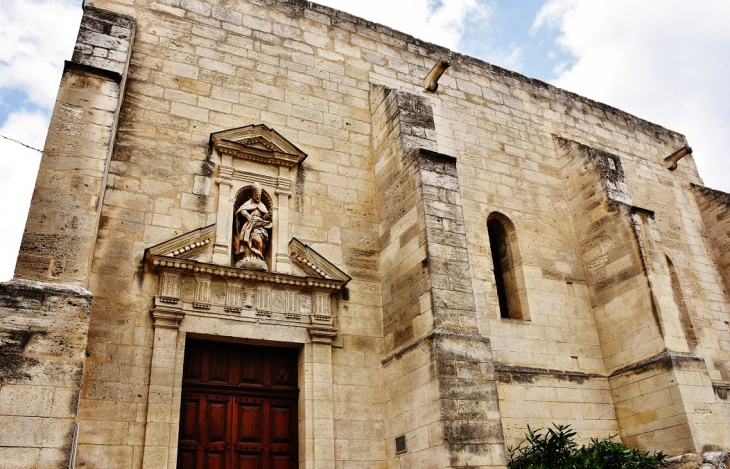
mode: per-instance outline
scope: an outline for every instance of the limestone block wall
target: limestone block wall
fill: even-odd
[[[400,358],[393,359],[384,364],[384,382],[391,384],[384,387],[385,426],[384,437],[384,447],[390,468],[400,468],[417,467],[431,461],[444,468],[448,465],[447,453],[435,451],[442,443],[444,435],[443,425],[440,420],[441,412],[439,401],[439,387],[433,368],[432,353],[429,343],[424,341]],[[405,434],[408,453],[395,454],[395,438]]]
[[[713,382],[726,382],[728,378],[728,351],[723,343],[730,335],[725,317],[730,311],[726,297],[717,293],[723,290],[718,260],[710,247],[720,239],[706,234],[701,213],[698,208],[692,184],[700,183],[690,173],[694,166],[692,161],[680,162],[677,170],[672,173],[655,161],[637,161],[635,157],[622,155],[624,173],[635,204],[653,210],[659,248],[663,256],[653,256],[651,262],[662,261],[667,264],[667,259],[672,263],[678,294],[689,319],[686,324],[692,328],[688,335],[694,334],[696,345],[690,344],[691,351],[705,360],[710,378]]]
[[[714,450],[726,446],[727,429],[722,419],[724,409],[716,401],[704,362],[695,357],[669,352],[635,364],[611,376],[610,381],[623,441],[630,446],[657,450],[671,447],[672,454]]]
[[[138,25],[116,143],[111,159],[91,282],[96,299],[90,335],[90,357],[81,404],[80,462],[89,466],[138,467],[142,462],[152,338],[149,310],[157,279],[142,270],[143,249],[182,233],[212,223],[218,192],[213,165],[206,158],[209,133],[253,123],[266,123],[305,150],[309,156],[301,168],[290,206],[289,234],[305,242],[353,276],[338,319],[339,339],[332,355],[333,414],[336,437],[333,459],[359,461],[367,468],[384,461],[379,354],[382,338],[377,250],[369,133],[370,121],[367,81],[357,69],[346,69],[336,52],[323,51],[316,64],[311,48],[328,35],[319,15],[311,19],[292,17],[283,11],[241,3],[247,14],[208,3],[186,4],[185,10],[159,4],[134,11],[124,4],[115,10],[134,14]],[[273,24],[278,34],[289,35],[288,46],[277,52],[269,46]]]
[[[578,432],[578,441],[589,444],[590,438],[599,438],[620,433],[608,380],[604,376],[567,371],[526,369],[515,367],[497,366],[498,389],[500,400],[500,409],[505,438],[505,445],[515,447],[523,440],[528,424],[532,429],[552,427],[552,423],[570,424],[572,429]]]
[[[430,105],[427,98],[374,85],[371,89],[371,104],[373,114],[376,191],[381,223],[381,264],[383,271],[383,317],[386,358],[384,362],[386,373],[386,443],[390,464],[396,467],[408,467],[413,464],[437,464],[444,467],[484,467],[504,464],[501,423],[493,417],[499,414],[489,340],[477,335],[476,319],[455,162],[453,158],[425,149],[434,146]],[[416,440],[416,446],[405,455],[394,454],[393,438],[400,435]],[[400,358],[409,355],[408,361],[401,365]]]
[[[134,39],[135,29],[135,23],[133,19],[110,11],[96,8],[92,5],[84,7],[84,13],[71,61],[78,64],[109,72],[121,78],[126,74],[130,58],[131,46]]]
[[[433,120],[429,118],[430,105],[425,98],[403,93],[381,86],[371,88],[371,107],[375,132],[373,136],[376,205],[379,209],[380,256],[381,260],[384,350],[386,355],[392,355],[394,350],[407,348],[403,358],[390,356],[384,364],[384,445],[390,467],[413,467],[431,460],[440,466],[448,466],[448,457],[442,446],[444,433],[439,398],[439,386],[430,342],[418,341],[432,330],[434,323],[428,267],[428,248],[425,231],[425,218],[420,191],[418,160],[412,155],[420,147],[435,147],[432,134]],[[395,454],[395,438],[404,435],[409,449],[405,454]],[[422,113],[407,112],[420,108]]]
[[[91,294],[83,288],[21,280],[13,280],[0,285],[0,422],[0,460],[3,464],[12,462],[12,467],[67,468],[74,449],[73,444],[76,431],[76,419],[87,341],[87,335],[91,305]]]
[[[432,116],[427,98],[404,93],[381,86],[372,88],[371,101],[374,133],[373,140],[376,205],[379,209],[380,258],[383,298],[383,331],[386,353],[405,345],[414,339],[421,337],[432,329],[434,322],[428,274],[428,248],[425,231],[426,225],[420,185],[418,159],[411,154],[419,148],[435,148]]]

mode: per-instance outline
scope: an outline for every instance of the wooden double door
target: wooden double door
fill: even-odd
[[[298,465],[297,361],[295,349],[274,348],[194,340],[187,340],[186,347],[183,380],[178,448],[178,469],[296,469]]]

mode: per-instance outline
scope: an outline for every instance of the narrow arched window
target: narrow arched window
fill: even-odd
[[[684,295],[680,285],[677,271],[673,263],[669,257],[665,255],[669,270],[674,299],[677,306],[680,312],[680,320],[683,327],[686,339],[691,348],[697,345],[698,341],[696,336]]]
[[[522,266],[521,258],[519,254],[515,229],[511,221],[501,213],[494,212],[487,218],[487,228],[493,264],[493,269],[501,318],[521,319],[529,320],[529,313],[527,295]]]

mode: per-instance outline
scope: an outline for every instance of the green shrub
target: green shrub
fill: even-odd
[[[510,459],[508,465],[508,469],[654,469],[664,465],[665,454],[661,451],[652,455],[626,446],[613,440],[616,435],[601,439],[592,439],[590,444],[579,448],[574,439],[576,432],[571,429],[569,425],[555,425],[544,432],[540,429],[533,431],[528,425],[528,431],[525,435],[526,441],[514,448],[508,448]]]

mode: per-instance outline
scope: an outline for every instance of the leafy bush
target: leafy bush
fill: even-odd
[[[664,465],[665,455],[661,451],[652,455],[626,446],[613,440],[616,435],[601,439],[592,438],[590,444],[579,448],[574,439],[576,432],[571,429],[569,425],[559,425],[553,424],[553,428],[549,428],[545,433],[540,429],[533,431],[528,425],[528,431],[525,435],[526,441],[514,448],[508,448],[510,459],[508,465],[508,469],[654,469]]]

